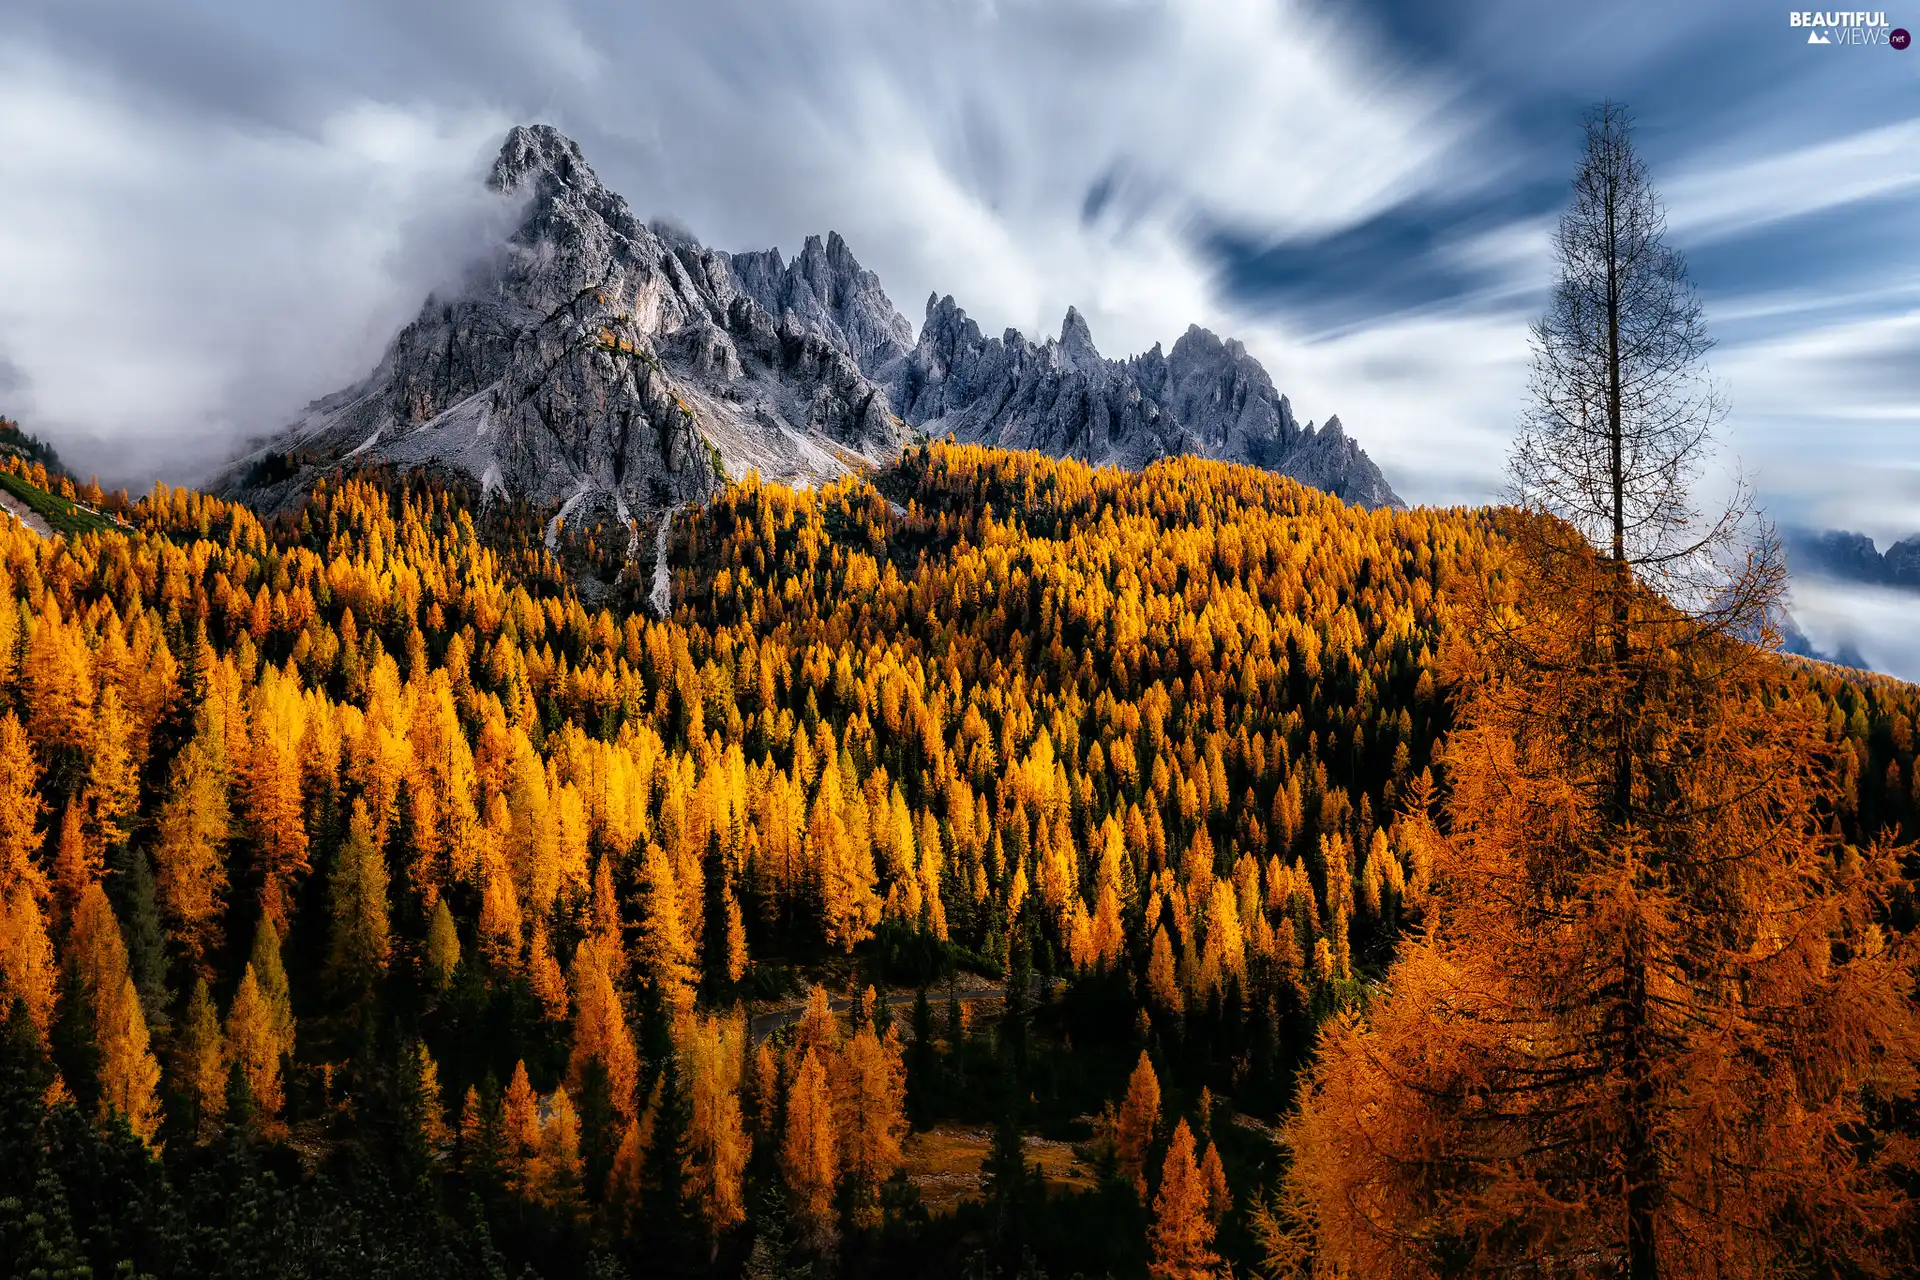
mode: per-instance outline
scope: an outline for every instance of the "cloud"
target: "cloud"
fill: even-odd
[[[12,400],[24,398],[28,392],[28,382],[24,373],[5,353],[0,353],[0,395]]]
[[[1202,219],[1259,225],[1263,234],[1324,234],[1419,191],[1451,158],[1458,173],[1478,169],[1458,148],[1464,133],[1428,78],[1381,65],[1351,24],[1336,28],[1301,4],[1216,0],[1184,5],[1081,0],[986,5],[920,0],[884,5],[827,1],[810,5],[717,3],[674,15],[672,36],[641,48],[629,128],[586,143],[600,170],[646,212],[670,212],[722,248],[795,243],[807,232],[839,229],[913,319],[928,292],[953,293],[987,330],[1053,331],[1069,304],[1086,313],[1104,350],[1132,351],[1179,334],[1217,288],[1217,265],[1193,243]],[[583,104],[569,102],[562,124],[573,128]]]
[[[1705,243],[1769,225],[1864,202],[1911,194],[1920,189],[1920,119],[1906,119],[1758,158],[1727,162],[1698,162],[1666,188],[1671,234],[1692,243]]]
[[[1901,313],[1821,324],[1742,344],[1717,362],[1721,376],[1737,381],[1751,405],[1745,419],[1793,433],[1787,443],[1798,443],[1801,427],[1811,421],[1846,422],[1855,433],[1847,440],[1822,442],[1824,450],[1879,453],[1885,445],[1911,441],[1913,424],[1920,423],[1920,398],[1914,395],[1914,370],[1920,367],[1920,307]]]
[[[1443,505],[1499,501],[1504,483],[1504,463],[1524,394],[1527,363],[1525,327],[1496,314],[1433,313],[1402,316],[1324,336],[1300,335],[1248,316],[1231,324],[1303,414],[1312,406],[1330,406],[1401,493],[1411,501]]]
[[[478,180],[503,117],[357,102],[322,116],[309,136],[253,128],[176,109],[32,47],[0,49],[0,136],[8,150],[8,181],[0,186],[0,348],[19,371],[25,402],[13,410],[38,431],[60,437],[73,461],[118,481],[155,473],[180,478],[231,448],[238,437],[276,427],[300,403],[361,377],[434,286],[453,278],[467,252],[502,235],[505,213]]]
[[[1906,679],[1920,681],[1920,593],[1810,577],[1794,579],[1788,604],[1792,615],[1818,651],[1835,655],[1851,647],[1874,669]]]

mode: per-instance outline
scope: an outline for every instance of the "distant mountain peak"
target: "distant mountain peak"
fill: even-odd
[[[1059,337],[1037,346],[1013,328],[989,339],[948,294],[930,296],[919,340],[905,362],[881,372],[896,410],[910,423],[937,434],[1136,468],[1161,457],[1188,454],[1248,463],[1281,472],[1361,506],[1404,506],[1370,458],[1345,433],[1335,417],[1319,430],[1298,425],[1289,403],[1242,344],[1192,324],[1165,355],[1158,346],[1124,361],[1100,357],[1084,316],[1069,307]]]
[[[1913,590],[1920,589],[1920,534],[1895,542],[1882,553],[1870,536],[1852,531],[1790,528],[1785,537],[1793,572]]]

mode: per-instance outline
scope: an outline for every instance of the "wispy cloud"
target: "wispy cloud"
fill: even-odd
[[[1852,648],[1875,669],[1910,680],[1920,681],[1920,653],[1912,639],[1920,629],[1920,593],[1817,578],[1796,579],[1789,603],[1794,618],[1819,651],[1835,654]]]
[[[358,378],[435,285],[454,278],[464,251],[500,236],[500,211],[479,185],[485,146],[502,126],[501,119],[355,104],[319,119],[311,137],[251,131],[129,94],[111,79],[17,46],[0,52],[0,134],[8,153],[8,180],[0,186],[0,350],[21,375],[12,410],[66,438],[71,457],[118,480],[144,469],[179,478],[231,448],[238,436],[276,425],[303,401]]]
[[[1696,163],[1667,185],[1670,228],[1674,235],[1699,244],[1769,225],[1868,201],[1920,193],[1920,120],[1910,118],[1774,154],[1725,163]]]

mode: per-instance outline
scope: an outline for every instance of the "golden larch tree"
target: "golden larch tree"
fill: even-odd
[[[801,1057],[788,1090],[786,1123],[780,1150],[780,1163],[797,1227],[809,1247],[822,1252],[832,1249],[835,1238],[833,1201],[838,1175],[838,1165],[833,1111],[826,1069],[816,1052],[809,1047]]]
[[[1156,923],[1150,946],[1147,985],[1150,1002],[1160,1010],[1177,1016],[1182,1012],[1184,1002],[1176,968],[1172,945],[1163,926]]]
[[[41,772],[27,735],[11,711],[0,716],[0,890],[24,885],[41,904],[45,901],[48,885],[36,858],[41,842],[39,819],[42,805],[38,789]]]
[[[175,1048],[174,1067],[177,1094],[187,1099],[193,1109],[195,1137],[204,1142],[212,1138],[225,1109],[228,1056],[215,1005],[204,977],[196,976]]]
[[[1221,1261],[1213,1249],[1215,1230],[1209,1211],[1208,1189],[1195,1158],[1193,1138],[1184,1118],[1175,1127],[1161,1171],[1160,1183],[1148,1232],[1149,1274],[1159,1280],[1197,1280],[1222,1274]]]
[[[196,711],[194,732],[171,766],[167,796],[159,811],[153,857],[157,895],[168,928],[192,962],[200,965],[219,944],[219,919],[224,909],[228,878],[225,850],[231,823],[229,772],[226,751],[226,734],[218,702],[208,698]]]
[[[688,1197],[704,1224],[712,1247],[717,1249],[720,1236],[744,1219],[743,1178],[750,1149],[742,1122],[739,1094],[745,1026],[739,1019],[693,1015],[682,1022],[680,1047],[681,1081],[687,1098],[688,1114],[681,1155]]]
[[[27,645],[21,673],[31,736],[51,750],[88,750],[92,744],[95,685],[92,657],[81,626],[65,622],[57,602],[47,597]]]
[[[479,947],[489,966],[499,973],[511,975],[521,972],[524,941],[523,918],[518,895],[503,858],[497,851],[489,847],[480,857],[478,874],[481,878],[481,899],[478,923]],[[490,846],[494,843],[489,835],[485,843]]]
[[[584,1089],[590,1064],[597,1063],[605,1075],[610,1103],[625,1122],[636,1118],[639,1062],[623,1003],[607,953],[607,944],[598,936],[589,936],[577,946],[572,964],[573,1038],[567,1079],[570,1088],[577,1093]]]
[[[87,886],[78,903],[70,933],[70,950],[83,994],[92,1010],[94,1039],[98,1055],[101,1115],[122,1115],[136,1136],[151,1146],[162,1120],[157,1090],[161,1070],[150,1049],[148,1028],[129,969],[127,952],[121,930],[103,888],[96,879]]]
[[[296,1028],[289,985],[282,958],[281,936],[264,908],[256,926],[249,962],[255,973],[272,1032],[282,1057],[291,1058],[295,1048]]]
[[[461,950],[457,928],[444,899],[436,894],[430,916],[425,950],[423,958],[425,975],[431,989],[437,992],[444,992],[450,987],[461,959]]]
[[[490,1146],[497,1151],[498,1124],[500,1113],[498,1107],[489,1108],[483,1100],[477,1086],[470,1085],[463,1099],[458,1123],[457,1136],[461,1168],[470,1174],[478,1172]]]
[[[1220,1158],[1215,1144],[1209,1140],[1200,1164],[1202,1180],[1207,1190],[1207,1212],[1210,1220],[1217,1229],[1224,1216],[1232,1209],[1232,1196],[1226,1177],[1223,1163]]]
[[[364,800],[355,799],[351,812],[348,836],[337,852],[328,887],[331,932],[327,974],[340,993],[360,1000],[368,996],[385,973],[392,949],[389,933],[388,873],[385,854],[377,843],[373,823]]]
[[[876,876],[871,846],[862,823],[859,831],[848,830],[837,768],[824,770],[807,826],[804,855],[818,879],[824,932],[828,944],[847,951],[870,936],[883,904],[875,891]]]
[[[16,717],[10,712],[0,716],[0,975],[5,978],[7,1000],[22,999],[37,1031],[44,1037],[52,1021],[57,995],[56,964],[46,922],[48,883],[36,857],[40,843],[38,782],[41,775],[27,736]]]
[[[644,1192],[648,1138],[639,1119],[629,1119],[624,1126],[608,1174],[604,1200],[619,1230],[629,1230],[640,1208]]]
[[[99,882],[105,873],[104,851],[88,836],[79,802],[75,799],[65,806],[56,839],[51,878],[57,932],[70,921],[88,885]]]
[[[578,1205],[581,1189],[582,1164],[579,1146],[580,1134],[579,1119],[563,1084],[556,1088],[549,1102],[549,1113],[543,1123],[539,1123],[536,1150],[529,1172],[530,1193],[534,1199],[552,1208],[570,1210]]]
[[[116,686],[110,683],[103,688],[96,712],[96,729],[84,793],[90,837],[103,850],[119,846],[127,840],[140,800],[139,773],[140,761],[133,752],[138,741],[135,726]]]
[[[532,1179],[533,1164],[540,1142],[540,1127],[537,1098],[532,1088],[524,1060],[517,1062],[502,1100],[503,1166],[510,1184],[524,1194],[531,1194],[534,1186]]]
[[[417,1122],[420,1138],[429,1150],[437,1151],[447,1146],[452,1140],[453,1135],[447,1120],[439,1079],[438,1066],[424,1042],[416,1042],[411,1050],[408,1064],[417,1112]]]
[[[43,1039],[51,1024],[57,997],[56,962],[38,899],[24,879],[17,878],[1,892],[0,903],[0,978],[4,978],[6,1000],[22,1000],[33,1025]]]
[[[259,855],[260,901],[278,931],[284,933],[291,920],[295,880],[307,873],[309,847],[301,782],[300,741],[306,730],[305,706],[294,683],[278,677],[269,666],[267,676],[256,688],[248,716],[248,745],[244,765],[248,826]]]
[[[281,1083],[281,1039],[276,1027],[276,1018],[269,1001],[263,994],[253,967],[249,962],[230,1006],[226,1024],[226,1038],[229,1060],[239,1067],[246,1081],[255,1112],[270,1130],[278,1118],[283,1102]]]
[[[541,919],[536,924],[528,944],[526,972],[531,989],[540,1002],[545,1015],[550,1021],[559,1022],[566,1020],[569,1009],[567,982],[554,951],[551,935],[545,920]]]
[[[665,1008],[676,1013],[691,1009],[698,970],[695,953],[682,917],[674,870],[666,852],[651,843],[644,851],[641,872],[647,895],[647,908],[641,919],[636,961]]]
[[[1161,1100],[1157,1076],[1144,1049],[1130,1077],[1119,1117],[1115,1138],[1118,1171],[1133,1187],[1144,1204],[1147,1193],[1146,1175],[1148,1158],[1159,1119]]]
[[[901,1166],[903,1140],[907,1132],[905,1068],[899,1042],[891,1027],[885,1041],[878,1037],[868,1019],[847,1043],[844,1051],[843,1082],[836,1092],[841,1165],[857,1226],[875,1226],[879,1217],[878,1193],[883,1183]]]

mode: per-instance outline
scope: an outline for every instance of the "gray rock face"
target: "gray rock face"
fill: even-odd
[[[1159,349],[1123,362],[1100,357],[1084,319],[1070,309],[1060,337],[1037,347],[1014,331],[986,339],[950,298],[930,301],[919,337],[837,234],[810,238],[790,263],[777,250],[729,254],[705,248],[680,229],[641,222],[596,176],[576,144],[548,126],[518,126],[509,133],[487,181],[496,192],[522,202],[518,229],[448,297],[431,297],[363,382],[321,400],[215,481],[215,489],[270,509],[299,500],[319,469],[354,462],[444,466],[469,474],[487,494],[510,493],[576,522],[637,517],[714,494],[728,473],[806,484],[889,459],[923,427],[926,432],[1137,467],[1165,454],[1194,453],[1269,467],[1363,505],[1399,504],[1378,470],[1332,420],[1302,429],[1260,365],[1237,344],[1193,327],[1164,357]]]
[[[930,298],[919,341],[911,354],[880,371],[896,408],[909,423],[935,434],[953,433],[957,438],[1137,468],[1159,457],[1183,453],[1247,463],[1287,474],[1358,505],[1403,506],[1375,465],[1331,417],[1323,427],[1301,426],[1261,365],[1239,344],[1193,325],[1166,355],[1158,347],[1123,362],[1100,357],[1085,319],[1069,307],[1059,339],[1036,345],[1011,328],[1001,338],[987,338],[950,297]]]

